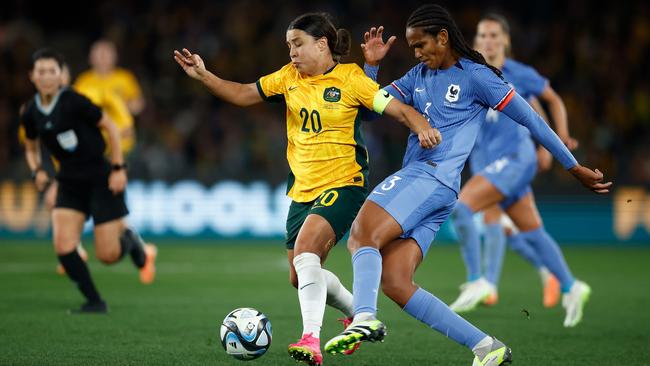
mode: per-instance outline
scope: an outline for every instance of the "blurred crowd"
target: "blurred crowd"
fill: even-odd
[[[40,47],[51,46],[64,54],[73,78],[88,67],[88,51],[93,41],[104,38],[116,43],[119,54],[118,65],[133,71],[143,89],[147,107],[136,119],[137,147],[129,158],[131,178],[168,180],[196,179],[208,184],[220,180],[265,180],[276,184],[285,181],[288,168],[285,157],[286,135],[283,105],[261,105],[244,109],[221,102],[209,94],[200,84],[189,79],[172,59],[173,49],[185,47],[200,54],[211,71],[226,79],[248,83],[283,66],[289,61],[285,40],[286,25],[298,15],[310,11],[329,11],[353,36],[352,54],[345,61],[363,63],[359,46],[364,32],[371,26],[384,24],[387,35],[398,35],[398,41],[381,67],[379,79],[382,86],[403,74],[417,62],[404,41],[404,27],[407,17],[421,2],[403,0],[398,2],[365,0],[300,2],[249,0],[235,1],[136,1],[113,0],[70,4],[77,9],[72,10],[63,2],[4,1],[0,15],[0,179],[28,180],[29,174],[17,136],[19,106],[33,96],[34,90],[28,78],[31,53]],[[572,135],[581,141],[576,155],[589,166],[601,169],[618,184],[650,184],[650,48],[650,13],[648,4],[642,1],[594,3],[586,0],[565,2],[441,2],[450,10],[468,39],[474,37],[476,21],[486,12],[500,12],[511,22],[513,54],[516,59],[532,65],[549,80],[566,103]],[[407,131],[396,123],[382,118],[364,125],[371,162],[371,184],[400,167]],[[558,192],[557,185],[572,192],[581,190],[556,163],[553,170],[540,176],[536,183],[537,191]]]

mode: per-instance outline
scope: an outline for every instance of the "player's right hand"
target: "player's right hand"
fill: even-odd
[[[435,147],[442,142],[442,137],[440,133],[436,128],[428,127],[419,132],[418,135],[419,142],[421,147],[426,149],[430,149]]]
[[[568,170],[577,179],[586,187],[596,193],[600,194],[604,194],[609,193],[609,189],[612,185],[612,182],[603,183],[603,173],[597,169],[594,171],[586,167],[584,167],[578,164],[574,167]]]
[[[188,76],[198,80],[202,79],[206,73],[206,69],[203,61],[198,54],[193,54],[187,49],[183,47],[182,53],[177,50],[174,50],[174,58],[179,65],[181,66]]]
[[[364,42],[361,46],[364,55],[365,61],[368,65],[377,66],[387,53],[396,39],[396,36],[391,36],[385,44],[383,40],[383,35],[384,27],[380,25],[378,28],[372,27],[369,31],[364,33]]]
[[[39,169],[36,173],[34,180],[36,187],[39,192],[42,192],[46,189],[48,185],[50,180],[48,174],[45,170],[41,169]]]

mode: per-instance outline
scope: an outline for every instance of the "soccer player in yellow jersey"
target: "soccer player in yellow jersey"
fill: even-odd
[[[103,39],[95,42],[91,47],[89,57],[90,69],[80,74],[73,85],[76,90],[89,90],[94,89],[103,91],[109,90],[120,98],[126,103],[130,113],[136,117],[145,108],[145,102],[140,87],[135,76],[128,70],[116,67],[118,56],[115,45],[110,41]]]
[[[353,312],[352,296],[335,275],[321,267],[328,252],[348,230],[367,194],[368,157],[359,126],[361,109],[365,108],[390,115],[407,126],[418,135],[420,145],[431,149],[441,141],[441,136],[417,111],[384,93],[356,64],[340,64],[339,59],[349,53],[350,35],[346,30],[335,28],[326,13],[304,14],[291,22],[285,35],[291,62],[274,73],[260,78],[256,83],[242,84],[224,80],[207,71],[201,57],[185,49],[174,52],[174,58],[189,76],[200,81],[217,97],[240,106],[248,106],[264,101],[284,100],[287,107],[287,133],[288,139],[287,158],[291,170],[287,192],[292,201],[287,220],[287,244],[291,283],[297,288],[303,321],[303,336],[298,342],[289,346],[289,355],[295,359],[313,365],[322,365],[319,336],[326,303],[340,310],[349,318]]]

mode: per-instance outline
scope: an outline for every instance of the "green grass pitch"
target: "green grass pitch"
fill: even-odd
[[[167,241],[159,244],[158,280],[150,287],[139,284],[135,270],[128,259],[114,266],[106,266],[91,258],[90,267],[98,288],[108,302],[111,312],[107,315],[66,315],[66,309],[81,304],[81,297],[68,279],[55,274],[55,257],[47,241],[10,241],[4,239],[0,246],[0,365],[243,365],[223,352],[219,339],[219,325],[225,315],[236,307],[255,307],[268,315],[273,327],[273,340],[269,352],[260,359],[248,362],[251,366],[296,364],[287,355],[286,346],[300,337],[301,325],[297,294],[288,283],[286,255],[282,244],[235,241],[218,245],[193,241]],[[650,291],[648,287],[650,248],[569,247],[565,253],[575,275],[591,284],[594,293],[585,310],[584,322],[574,329],[562,328],[563,310],[560,306],[549,310],[542,308],[540,282],[535,271],[511,252],[507,255],[500,292],[500,303],[495,308],[482,308],[468,315],[468,319],[484,330],[500,338],[513,348],[514,365],[650,365]],[[366,344],[353,356],[325,356],[324,365],[471,365],[472,353],[408,316],[382,295],[379,302],[380,318],[388,325],[388,336],[383,344]],[[416,275],[418,283],[448,303],[454,299],[465,274],[456,246],[434,246]],[[345,285],[351,286],[351,268],[349,255],[342,244],[330,254],[326,267],[338,273]],[[323,343],[340,331],[336,311],[327,308],[322,335]]]

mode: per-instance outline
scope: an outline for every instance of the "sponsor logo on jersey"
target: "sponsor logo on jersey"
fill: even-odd
[[[324,92],[323,97],[325,101],[330,102],[336,102],[340,101],[341,97],[341,90],[335,87],[329,87],[324,90]]]

